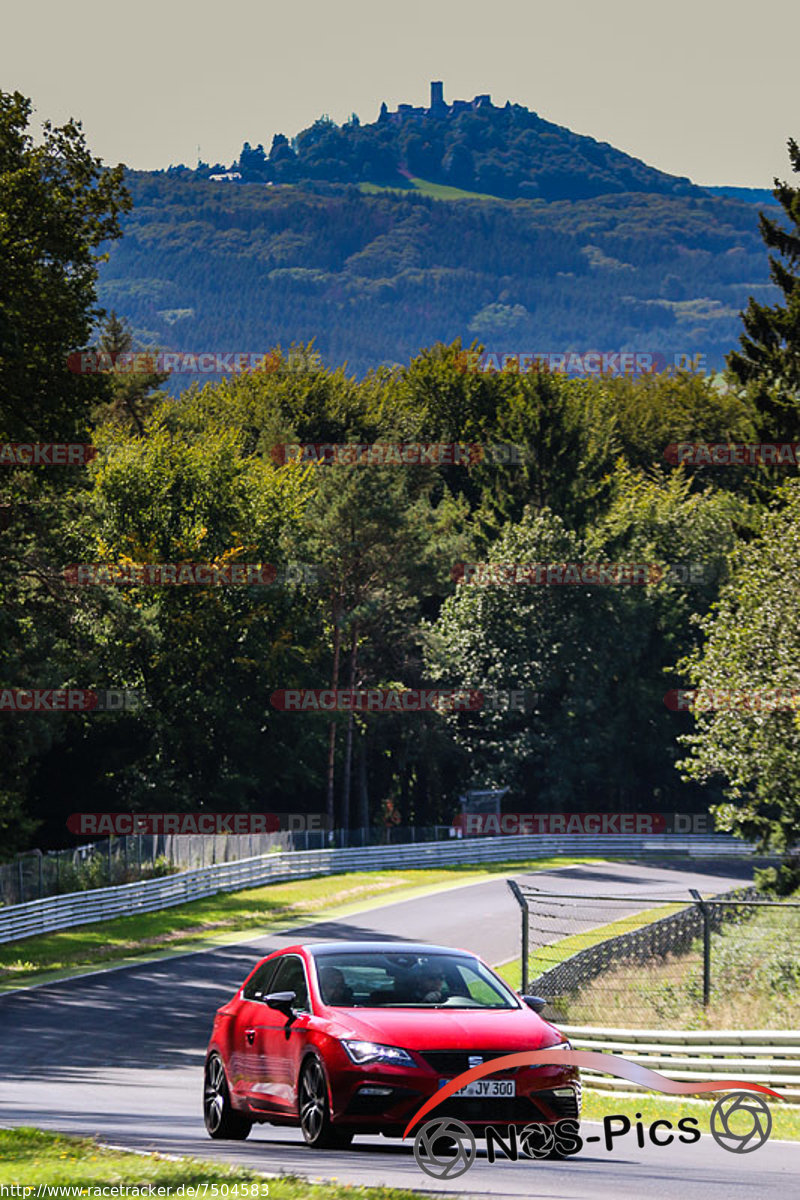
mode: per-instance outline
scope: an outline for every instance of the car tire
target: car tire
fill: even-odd
[[[301,1069],[298,1084],[298,1109],[301,1130],[306,1144],[313,1148],[325,1149],[346,1148],[350,1144],[353,1134],[349,1131],[335,1128],[331,1120],[327,1085],[321,1061],[314,1055],[310,1055],[304,1062]]]
[[[212,1053],[206,1063],[204,1077],[203,1109],[205,1126],[210,1137],[214,1139],[239,1140],[247,1139],[253,1123],[233,1108],[222,1059],[218,1054]]]

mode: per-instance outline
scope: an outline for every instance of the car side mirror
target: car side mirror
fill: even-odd
[[[286,1013],[287,1015],[291,1014],[296,997],[296,992],[292,991],[279,992],[269,993],[263,997],[263,1002],[270,1007]]]
[[[547,1004],[547,1000],[541,997],[529,995],[523,995],[521,998],[527,1006],[537,1013],[541,1013]]]

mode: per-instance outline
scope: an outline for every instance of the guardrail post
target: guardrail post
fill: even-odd
[[[710,942],[710,927],[709,910],[697,889],[689,889],[701,912],[703,921],[703,1006],[707,1007],[710,1000],[711,981]]]
[[[529,951],[529,912],[527,903],[518,886],[514,880],[510,879],[506,881],[521,910],[521,994],[527,994],[528,987]]]

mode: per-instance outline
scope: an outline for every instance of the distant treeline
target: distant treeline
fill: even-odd
[[[123,221],[126,236],[111,248],[111,262],[101,267],[100,300],[130,320],[141,343],[178,349],[251,351],[313,339],[326,363],[344,362],[360,376],[372,367],[403,362],[436,340],[477,339],[497,351],[658,350],[669,356],[701,353],[708,366],[719,366],[739,333],[738,314],[751,294],[767,299],[772,295],[753,205],[712,197],[632,194],[564,203],[437,201],[416,193],[363,195],[354,187],[322,183],[305,188],[215,183],[161,174],[128,173],[135,208]]]

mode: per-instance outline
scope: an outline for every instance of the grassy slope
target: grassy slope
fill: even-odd
[[[410,191],[417,191],[434,199],[447,200],[454,200],[467,199],[500,201],[502,198],[489,194],[475,192],[436,183],[412,176],[408,178],[412,187],[407,188],[391,187],[362,182],[358,185],[361,192],[367,194],[375,194],[383,192],[395,192],[401,194],[405,194]]]
[[[23,1127],[13,1130],[0,1129],[0,1185],[36,1186],[41,1185],[86,1187],[151,1185],[175,1190],[180,1184],[198,1188],[195,1197],[212,1196],[268,1196],[272,1200],[355,1200],[362,1197],[372,1200],[410,1200],[418,1194],[408,1191],[380,1187],[366,1189],[332,1183],[315,1185],[294,1177],[269,1178],[246,1168],[188,1158],[169,1160],[154,1154],[137,1154],[103,1148],[91,1139],[70,1137]]]
[[[0,991],[72,972],[122,963],[134,959],[203,948],[239,939],[252,930],[260,936],[271,931],[380,904],[521,870],[544,870],[574,862],[599,862],[596,858],[565,859],[559,858],[524,862],[450,866],[445,868],[373,872],[356,872],[269,885],[236,893],[223,893],[164,910],[87,925],[0,945]]]

